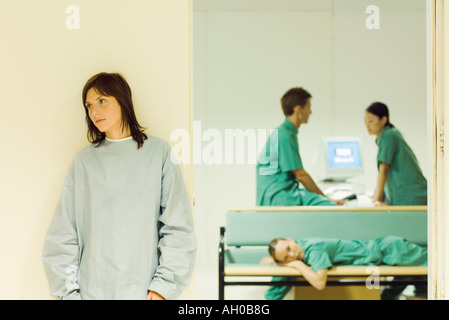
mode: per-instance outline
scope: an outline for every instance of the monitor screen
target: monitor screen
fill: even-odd
[[[320,148],[319,157],[317,164],[319,166],[318,175],[322,180],[344,180],[363,174],[363,165],[361,151],[361,140],[357,137],[325,137],[320,140],[322,140],[322,147]]]
[[[327,148],[328,164],[330,169],[360,168],[361,168],[361,161],[360,154],[359,143],[355,141],[343,141],[339,142],[327,142]]]

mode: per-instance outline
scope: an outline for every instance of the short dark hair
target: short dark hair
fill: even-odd
[[[282,97],[281,100],[281,104],[283,112],[285,116],[289,116],[293,114],[293,108],[298,105],[302,107],[304,107],[308,99],[312,97],[311,94],[301,87],[290,88]]]
[[[366,110],[366,111],[375,115],[381,119],[381,118],[385,116],[387,117],[387,121],[385,125],[390,127],[394,127],[395,126],[390,123],[389,111],[387,105],[381,102],[373,102]]]
[[[276,259],[275,254],[275,249],[278,242],[282,240],[287,240],[284,238],[274,238],[270,243],[268,247],[268,251],[270,255],[273,259],[276,262],[280,262]]]
[[[82,100],[86,115],[86,121],[88,128],[87,137],[90,143],[97,143],[96,146],[100,146],[104,141],[106,136],[96,127],[90,118],[86,104],[86,100],[87,92],[92,88],[99,94],[106,96],[113,96],[117,101],[121,108],[122,128],[129,128],[133,138],[138,144],[138,149],[142,146],[147,136],[144,132],[145,128],[140,125],[137,120],[135,115],[131,91],[130,87],[123,76],[117,73],[111,73],[101,72],[91,77],[86,83],[82,92]]]

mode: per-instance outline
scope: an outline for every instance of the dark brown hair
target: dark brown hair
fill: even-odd
[[[108,73],[102,72],[91,77],[86,83],[82,92],[82,100],[86,115],[86,121],[88,129],[87,136],[89,142],[97,144],[97,147],[103,143],[105,139],[105,134],[99,131],[90,118],[86,104],[86,100],[87,92],[92,88],[99,94],[106,96],[113,96],[117,101],[121,109],[121,116],[122,120],[121,125],[122,129],[129,128],[133,138],[137,143],[139,148],[142,146],[147,136],[144,132],[145,128],[139,124],[136,118],[133,105],[131,89],[123,76],[117,73]]]
[[[285,116],[289,116],[293,114],[293,108],[298,105],[302,107],[304,107],[308,99],[312,97],[310,93],[305,90],[301,87],[290,88],[282,97],[281,100],[281,104],[283,112]]]

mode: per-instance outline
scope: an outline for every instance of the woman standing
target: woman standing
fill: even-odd
[[[376,191],[373,198],[373,202],[377,205],[427,205],[427,182],[421,170],[415,155],[404,139],[401,133],[390,123],[388,106],[380,102],[373,102],[366,110],[364,119],[369,135],[376,135],[376,143],[379,147],[377,156],[378,174]]]
[[[92,144],[76,155],[64,182],[62,194],[44,243],[43,260],[52,295],[65,299],[174,299],[188,286],[191,277],[195,252],[195,237],[189,200],[180,170],[170,159],[170,147],[165,141],[145,134],[135,116],[130,87],[120,74],[99,73],[88,80],[83,90],[82,95],[88,129],[88,139]]]

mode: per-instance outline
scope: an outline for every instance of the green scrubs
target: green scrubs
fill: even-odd
[[[392,127],[386,126],[376,140],[378,147],[377,163],[379,168],[381,162],[387,163],[390,167],[388,171],[387,179],[384,189],[386,201],[389,205],[427,205],[427,182],[420,168],[417,160],[413,152],[406,142],[401,134],[396,128]]]
[[[312,268],[315,272],[322,269],[329,268],[335,265],[386,265],[409,266],[427,266],[427,249],[413,243],[411,243],[402,238],[394,236],[387,236],[372,240],[365,241],[328,239],[317,238],[300,240],[298,242],[305,254],[304,258],[304,262]]]
[[[427,266],[427,249],[396,236],[387,236],[372,240],[364,241],[315,238],[299,240],[298,243],[304,251],[304,262],[311,267],[313,271],[330,268],[335,265],[380,265],[403,266]],[[269,300],[281,300],[288,292],[291,286],[282,286],[276,287],[272,286],[266,292],[265,297]],[[272,281],[294,280],[294,277],[274,277]]]
[[[297,136],[298,130],[289,119],[285,119],[284,123],[277,128],[270,136],[265,147],[262,151],[256,168],[257,186],[257,205],[264,206],[282,206],[313,205],[317,206],[322,205],[335,205],[335,203],[325,197],[307,190],[298,188],[299,183],[294,175],[291,171],[303,168],[303,166],[299,152],[299,148]]]

